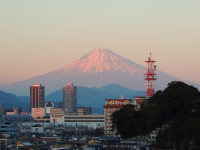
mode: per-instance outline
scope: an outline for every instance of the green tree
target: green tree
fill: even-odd
[[[136,111],[132,105],[126,106],[120,110],[117,111],[112,114],[112,129],[117,132],[115,133],[120,135],[124,138],[128,138],[140,135],[144,135],[161,126],[165,124],[169,125],[169,128],[159,133],[158,140],[167,140],[172,143],[176,143],[179,148],[188,147],[191,142],[195,144],[200,144],[200,99],[200,94],[197,88],[191,86],[179,81],[174,81],[169,83],[167,87],[164,91],[160,91],[156,92],[153,96],[149,98],[147,102],[141,106],[141,110]]]
[[[111,115],[112,125],[112,129],[115,133],[116,131],[116,135],[121,135],[123,139],[124,138],[128,138],[133,137],[131,136],[137,132],[136,127],[137,120],[134,120],[138,118],[138,116],[137,118],[138,113],[135,109],[133,105],[126,105],[121,109],[116,111]],[[133,130],[130,130],[131,128]],[[127,130],[128,128],[129,130]]]

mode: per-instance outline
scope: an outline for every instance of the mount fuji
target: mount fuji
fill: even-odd
[[[120,56],[116,54],[110,50],[98,48],[93,50],[85,55],[79,59],[73,62],[58,70],[54,71],[26,80],[15,82],[15,83],[0,85],[0,89],[9,92],[14,93],[18,95],[29,95],[29,89],[30,85],[35,84],[41,83],[45,86],[46,94],[53,92],[61,88],[70,82],[77,86],[94,87],[102,87],[109,84],[119,84],[125,87],[136,90],[145,90],[145,80],[144,82],[145,67],[137,64],[132,61]],[[164,89],[170,81],[178,80],[178,79],[158,70],[156,72],[157,76],[156,89]]]

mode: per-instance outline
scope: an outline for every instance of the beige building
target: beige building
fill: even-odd
[[[72,83],[68,83],[64,88],[63,86],[63,110],[68,113],[72,113],[77,112],[77,88],[75,85],[74,87]]]
[[[134,97],[134,103],[136,110],[139,110],[141,105],[142,104],[147,102],[148,98],[146,97]]]
[[[34,118],[41,118],[45,116],[45,108],[31,108],[31,116]]]
[[[91,107],[79,107],[77,110],[78,115],[91,115]]]
[[[53,123],[59,122],[63,122],[65,113],[63,109],[59,108],[51,108],[50,111],[50,122]]]
[[[70,126],[85,126],[94,128],[103,127],[104,125],[104,115],[83,115],[71,114],[65,113],[63,109],[57,108],[51,108],[50,115],[50,123],[60,124]]]
[[[104,111],[105,125],[104,127],[105,131],[105,135],[114,135],[114,134],[111,130],[111,125],[112,127],[111,120],[111,114],[115,111],[120,109],[124,107],[123,106],[128,104],[132,104],[132,100],[130,99],[106,99],[106,105],[104,107]]]

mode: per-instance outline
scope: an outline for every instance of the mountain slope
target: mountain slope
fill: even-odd
[[[28,101],[26,97],[19,97],[13,94],[4,92],[5,91],[0,91],[0,104],[6,109],[12,109],[14,107],[22,107],[26,109],[27,110],[29,110],[29,98]]]
[[[76,61],[58,70],[26,80],[17,82],[10,84],[4,85],[0,85],[0,89],[14,93],[20,95],[29,95],[29,89],[30,85],[37,83],[42,83],[45,87],[46,95],[61,88],[69,82],[71,82],[78,86],[95,87],[101,87],[110,84],[119,84],[125,87],[136,90],[145,90],[145,83],[144,79],[145,67],[144,67],[133,62],[116,54],[109,50],[105,49],[95,49],[87,54]],[[157,71],[158,79],[156,83],[157,89],[164,89],[168,83],[172,81],[177,80],[177,78],[168,75],[160,71]]]

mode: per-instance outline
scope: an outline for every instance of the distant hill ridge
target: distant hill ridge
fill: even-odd
[[[22,107],[26,109],[27,111],[29,108],[29,100],[27,103],[27,97],[21,96],[17,96],[13,94],[2,91],[0,91],[0,104],[6,109],[12,109],[14,107]]]

